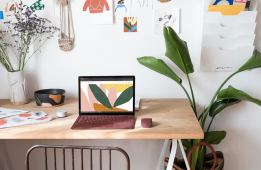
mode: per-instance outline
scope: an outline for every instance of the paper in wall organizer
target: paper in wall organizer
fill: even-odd
[[[208,11],[211,12],[221,12],[222,15],[237,15],[239,14],[243,11],[245,11],[246,5],[247,0],[211,0],[210,3],[210,5],[208,7]]]

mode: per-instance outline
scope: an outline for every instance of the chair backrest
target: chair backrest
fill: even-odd
[[[97,165],[98,163],[97,170],[111,170],[112,170],[112,159],[115,154],[114,152],[118,152],[123,158],[126,162],[126,170],[130,170],[130,160],[128,154],[122,149],[117,147],[83,146],[64,146],[56,145],[58,146],[50,145],[35,145],[28,150],[26,156],[26,170],[30,170],[30,158],[33,151],[36,151],[43,155],[43,161],[42,159],[44,165],[43,170],[60,170],[58,169],[66,170],[74,170],[78,169],[83,170],[94,170],[94,164]],[[68,160],[71,161],[69,168],[68,165]],[[117,158],[117,165],[119,160]],[[88,159],[88,165],[86,163]],[[119,168],[123,170],[125,168]],[[53,158],[54,159],[50,159],[50,157]],[[78,153],[76,156],[76,152]],[[70,157],[70,159],[67,158]],[[95,156],[94,154],[95,151]]]

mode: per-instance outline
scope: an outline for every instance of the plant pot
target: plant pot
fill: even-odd
[[[10,92],[10,99],[11,103],[15,104],[16,105],[22,105],[27,103],[28,102],[26,88],[26,82],[25,78],[24,73],[23,71],[19,71],[15,72],[8,72],[8,76]]]
[[[224,166],[224,160],[223,153],[219,151],[214,152],[216,153],[217,157],[217,162],[215,170],[223,170]],[[210,170],[213,165],[213,162],[214,158],[212,154],[213,153],[210,153],[205,155],[205,161],[204,170]],[[175,162],[173,166],[173,170],[186,170],[186,168],[185,163],[183,159],[175,159]],[[165,161],[165,168],[168,162],[168,158],[166,158]]]

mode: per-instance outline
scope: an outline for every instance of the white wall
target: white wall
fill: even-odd
[[[39,88],[53,88],[57,87],[66,89],[68,97],[77,97],[77,76],[82,75],[115,75],[134,74],[137,78],[137,96],[144,97],[171,97],[176,98],[185,96],[180,88],[170,80],[148,70],[137,63],[135,58],[145,55],[149,55],[163,57],[164,51],[164,43],[163,38],[152,35],[152,9],[138,10],[133,11],[133,15],[139,16],[139,33],[122,33],[122,26],[120,23],[115,25],[93,26],[85,24],[88,22],[83,19],[79,11],[81,7],[79,1],[73,0],[72,3],[76,36],[76,44],[75,48],[72,52],[68,53],[61,52],[58,48],[56,39],[51,40],[42,50],[41,54],[32,60],[26,71],[28,78],[31,92]],[[243,170],[247,169],[258,170],[261,165],[259,159],[261,136],[258,134],[261,129],[260,121],[261,117],[261,108],[253,104],[243,102],[236,106],[226,110],[223,114],[219,116],[214,124],[213,129],[222,130],[227,130],[228,133],[226,139],[216,148],[223,151],[225,155],[225,169],[234,169]],[[204,106],[212,96],[214,92],[219,85],[229,73],[208,73],[199,71],[202,28],[202,19],[203,5],[201,0],[190,1],[179,0],[175,0],[175,6],[182,8],[181,29],[182,33],[181,36],[188,42],[192,59],[195,64],[196,70],[192,77],[197,101],[200,106]],[[64,141],[63,143],[78,143],[85,144],[94,143],[121,146],[129,152],[132,159],[133,170],[149,170],[154,169],[157,156],[160,145],[160,141],[110,141],[106,142],[98,141]],[[235,77],[230,83],[236,87],[245,91],[261,99],[261,78],[260,80],[261,69],[253,71],[244,73]],[[23,160],[24,152],[32,143],[53,143],[53,141],[9,141],[4,143],[6,144],[6,152],[10,154],[10,164],[14,164],[9,170],[20,170]],[[1,86],[0,91],[0,98],[8,98],[7,73],[0,67]],[[256,45],[261,51],[261,23],[259,23],[257,30],[257,35]],[[151,162],[148,164],[141,160],[151,155]],[[261,16],[260,12],[257,21],[261,21]],[[21,153],[15,155],[13,151],[18,151]],[[169,59],[163,58],[169,63]],[[143,148],[142,152],[137,148]]]

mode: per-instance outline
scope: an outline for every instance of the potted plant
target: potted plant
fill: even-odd
[[[184,87],[184,82],[176,72],[169,67],[163,60],[148,56],[138,58],[138,62],[152,70],[153,70],[170,78],[176,82],[184,91],[190,103],[192,108],[195,113],[202,128],[205,132],[204,139],[202,140],[182,140],[188,154],[192,148],[194,152],[192,153],[190,165],[192,170],[197,170],[210,169],[213,165],[213,156],[207,153],[206,146],[210,144],[213,145],[219,144],[226,136],[226,131],[211,131],[210,129],[216,117],[226,108],[242,101],[247,101],[252,102],[261,106],[261,100],[257,99],[242,91],[232,86],[224,87],[230,79],[236,75],[242,72],[258,68],[261,68],[261,53],[256,49],[253,54],[247,62],[243,65],[236,71],[226,78],[217,90],[211,100],[209,104],[201,112],[197,109],[192,84],[190,80],[190,76],[194,71],[187,45],[187,43],[181,39],[171,27],[164,27],[164,35],[166,47],[166,51],[165,55],[184,73],[188,83],[190,92]],[[222,152],[213,153],[218,160],[215,160],[216,165],[215,169],[223,169],[224,161]],[[181,160],[176,160],[176,167],[182,168],[185,163]],[[210,118],[210,122],[205,121]]]
[[[11,102],[15,104],[23,104],[27,103],[26,87],[24,73],[24,69],[26,65],[33,55],[35,55],[45,43],[49,39],[51,38],[58,29],[57,27],[51,25],[51,21],[45,18],[40,17],[35,14],[35,10],[22,3],[22,0],[20,3],[16,4],[15,9],[12,13],[7,16],[4,22],[0,26],[0,62],[8,72],[9,83],[10,89],[10,94]]]

